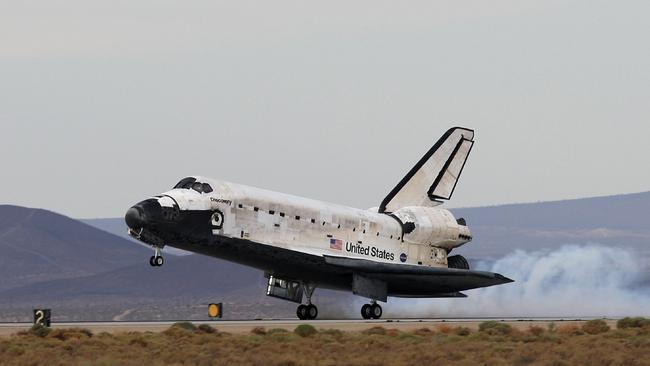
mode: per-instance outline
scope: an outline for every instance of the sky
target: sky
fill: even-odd
[[[119,217],[133,204],[170,188],[184,176],[196,174],[362,208],[378,206],[382,199],[448,128],[458,125],[475,129],[475,144],[449,208],[564,199],[650,190],[648,135],[650,131],[650,50],[648,46],[650,1],[505,0],[431,1],[174,1],[0,0],[0,156],[2,184],[0,203],[46,208],[77,218]]]

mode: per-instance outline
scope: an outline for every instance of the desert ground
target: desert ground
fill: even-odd
[[[317,327],[307,324],[299,324],[289,331],[286,326],[221,329],[217,324],[176,323],[161,331],[93,331],[83,328],[47,328],[39,326],[0,337],[0,365],[183,365],[421,365],[650,365],[650,320],[642,318],[625,318],[615,322],[599,320],[577,322],[517,323],[486,321],[471,327],[461,323],[413,324],[400,327],[390,323],[372,324],[356,329],[341,330],[334,327]]]

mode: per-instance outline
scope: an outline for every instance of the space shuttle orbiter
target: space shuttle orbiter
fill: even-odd
[[[474,130],[458,127],[447,131],[384,199],[377,209],[363,210],[198,176],[184,178],[171,190],[138,203],[127,211],[125,219],[132,236],[152,246],[156,253],[149,259],[152,266],[162,266],[161,248],[166,245],[231,261],[263,270],[268,280],[267,295],[299,303],[296,315],[301,319],[316,319],[319,310],[310,300],[316,287],[348,291],[371,300],[363,306],[360,314],[366,319],[382,317],[382,308],[376,301],[386,302],[389,296],[418,298],[465,297],[460,291],[513,282],[500,274],[470,270],[468,263],[461,255],[449,255],[454,248],[473,240],[464,218],[457,219],[447,210],[439,207],[443,201],[451,198],[474,142]]]

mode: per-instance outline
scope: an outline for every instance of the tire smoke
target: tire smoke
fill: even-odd
[[[590,244],[586,245],[565,245],[558,250],[527,252],[518,250],[492,263],[477,263],[475,269],[500,273],[516,281],[513,283],[481,289],[464,291],[470,297],[455,299],[423,299],[413,300],[391,298],[385,308],[386,317],[546,317],[650,316],[650,290],[644,271],[645,263],[635,253],[624,249]]]

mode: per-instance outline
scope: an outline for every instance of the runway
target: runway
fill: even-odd
[[[493,320],[506,323],[523,330],[533,325],[546,327],[551,323],[561,324],[574,323],[580,323],[596,318],[456,318],[454,319],[391,319],[369,320],[321,320],[275,319],[249,320],[206,320],[191,321],[196,324],[209,324],[220,331],[231,333],[246,333],[257,327],[263,327],[267,329],[280,328],[291,331],[300,324],[310,324],[319,329],[336,329],[344,331],[360,331],[377,326],[404,331],[411,331],[422,328],[436,328],[444,325],[452,327],[461,326],[476,330],[481,322]],[[117,333],[137,331],[142,332],[162,332],[178,321],[160,321],[142,322],[134,321],[132,322],[70,322],[52,323],[52,328],[69,328],[78,327],[88,329],[94,333],[106,332],[111,333]],[[26,330],[32,327],[32,323],[0,323],[0,336],[8,336],[22,330]],[[611,318],[605,319],[611,327],[615,327],[616,319]]]

